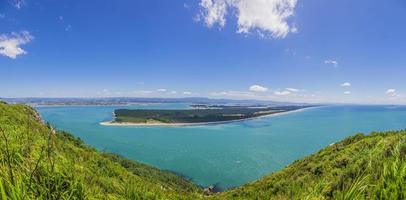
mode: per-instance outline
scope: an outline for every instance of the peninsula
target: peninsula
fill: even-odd
[[[254,106],[256,107],[242,106],[208,106],[203,108],[197,109],[169,110],[152,110],[138,109],[134,110],[126,109],[118,109],[114,111],[114,120],[110,122],[102,122],[101,125],[124,126],[178,126],[199,125],[214,124],[239,121],[283,113],[296,111],[310,107],[308,106],[290,106],[268,107],[262,107]],[[193,109],[197,107],[192,105]]]

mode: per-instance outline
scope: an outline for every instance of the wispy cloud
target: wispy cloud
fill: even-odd
[[[136,90],[132,92],[134,95],[139,96],[145,96],[149,95],[153,93],[153,91],[145,90]]]
[[[338,67],[338,61],[331,59],[327,59],[329,60],[325,60],[324,63],[330,65],[332,65],[334,67]]]
[[[211,27],[218,23],[220,28],[224,27],[226,23],[226,17],[229,11],[236,14],[238,26],[237,31],[239,33],[248,34],[254,32],[258,33],[261,36],[265,36],[269,35],[274,38],[285,38],[290,33],[294,33],[298,32],[297,27],[288,22],[290,18],[294,15],[294,10],[297,4],[297,0],[222,0],[200,0],[201,11],[197,18],[198,20],[202,20],[209,27]]]
[[[26,1],[24,0],[10,0],[10,2],[15,8],[20,9],[25,5],[26,5]]]
[[[65,27],[65,31],[67,31],[71,30],[72,26],[69,24]]]
[[[20,47],[20,46],[28,43],[33,40],[34,37],[27,31],[23,31],[19,33],[11,33],[11,35],[8,35],[4,34],[0,35],[0,55],[6,56],[10,58],[15,59],[18,57],[16,56],[27,54],[27,52]]]
[[[283,90],[277,90],[272,93],[277,96],[282,96],[297,95],[297,93],[301,92],[301,90],[300,89],[292,88],[286,88]]]
[[[287,88],[285,89],[291,92],[297,92],[302,91],[300,89],[292,88]]]
[[[342,94],[349,95],[351,94],[351,91],[346,91]]]
[[[184,90],[183,95],[192,95],[192,92],[186,91],[185,92]]]
[[[102,90],[97,92],[97,96],[106,97],[106,96],[110,96],[113,94],[109,91],[111,90],[105,89]]]
[[[166,92],[167,90],[168,89],[161,88],[156,90],[159,92]]]
[[[225,0],[201,0],[200,5],[202,9],[200,14],[199,14],[197,19],[199,20],[202,18],[207,26],[210,27],[217,23],[220,27],[224,27],[226,22],[225,16],[226,18],[227,10],[228,6]]]
[[[387,95],[391,97],[395,97],[399,94],[397,94],[397,90],[395,89],[388,89],[386,92]]]
[[[342,87],[350,87],[351,85],[351,83],[347,82],[345,82],[339,85]]]
[[[257,85],[253,85],[249,87],[249,91],[256,92],[267,92],[268,90],[269,89],[263,86]]]
[[[224,91],[220,92],[213,92],[209,93],[209,96],[225,98],[229,98],[244,99],[252,99],[259,98],[257,97],[259,96],[252,92],[238,91]]]
[[[289,54],[293,56],[296,56],[297,54],[297,52],[296,51],[292,49],[286,48],[285,51],[285,53]]]
[[[283,90],[281,91],[274,91],[274,95],[279,96],[287,96],[293,93],[287,90]]]
[[[189,4],[185,3],[183,5],[184,8],[189,10],[191,7]]]

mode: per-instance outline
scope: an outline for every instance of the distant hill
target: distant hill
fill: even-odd
[[[246,105],[268,105],[272,106],[285,105],[310,105],[305,103],[278,102],[274,101],[254,100],[243,100],[221,99],[212,99],[200,97],[176,98],[144,98],[122,97],[113,97],[109,98],[0,98],[7,102],[15,104],[40,105],[122,105],[140,103],[180,103],[203,104],[223,104]]]
[[[406,131],[379,133],[373,133],[367,136],[360,134],[355,135],[335,144],[331,145],[312,155],[297,161],[280,171],[274,173],[259,180],[225,192],[213,194],[194,185],[190,182],[172,173],[159,170],[153,167],[128,160],[123,157],[98,151],[88,146],[78,139],[67,133],[60,131],[56,131],[48,125],[42,123],[37,112],[28,106],[20,105],[9,105],[0,102],[0,200],[9,199],[163,199],[316,199],[406,199]]]

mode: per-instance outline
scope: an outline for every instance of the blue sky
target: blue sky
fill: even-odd
[[[303,102],[388,103],[406,103],[406,2],[402,0],[373,1],[369,0],[217,0],[119,0],[115,1],[77,0],[0,0],[0,97],[101,97],[120,96],[143,97],[176,97],[195,96],[215,98],[258,99]]]

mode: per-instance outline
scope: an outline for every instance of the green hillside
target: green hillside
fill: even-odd
[[[295,162],[281,171],[272,174],[252,183],[222,193],[205,195],[203,190],[194,185],[190,182],[172,173],[167,172],[114,155],[100,152],[86,145],[78,139],[67,133],[60,131],[56,131],[41,122],[37,113],[31,107],[20,105],[9,105],[0,102],[0,200],[7,199],[167,199],[406,199],[406,131],[381,133],[373,133],[367,136],[358,134],[333,145],[329,146],[315,154]]]
[[[360,134],[347,138],[340,142],[325,148],[317,153],[295,162],[281,171],[274,173],[255,182],[224,193],[220,195],[221,199],[400,199],[406,199],[406,131],[399,132],[373,133],[367,136]]]
[[[121,157],[102,153],[85,145],[79,140],[66,133],[53,130],[41,123],[37,114],[32,108],[21,105],[7,105],[0,102],[0,199],[112,199],[183,199],[198,198],[201,191],[191,183],[171,173],[162,171],[139,163],[129,161]]]

